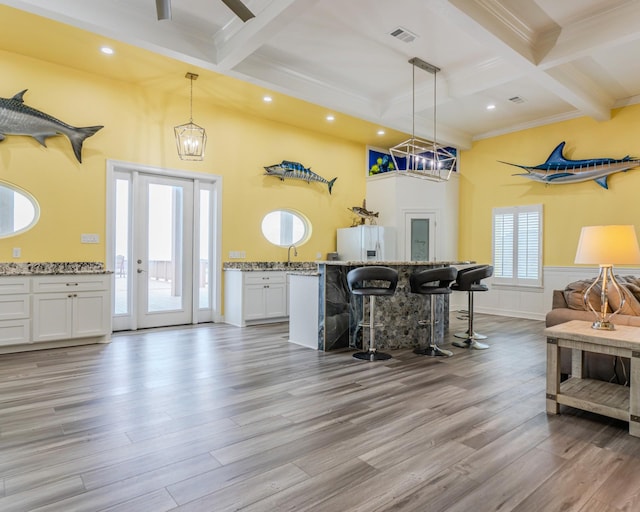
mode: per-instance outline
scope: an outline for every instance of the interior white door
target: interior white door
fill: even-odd
[[[192,247],[193,227],[193,182],[189,180],[156,176],[140,175],[137,198],[135,209],[137,234],[135,238],[133,250],[136,293],[137,299],[137,328],[187,324],[192,322],[193,310]]]
[[[405,212],[405,258],[409,261],[434,261],[436,252],[435,250],[436,230],[436,216],[435,212],[421,211],[413,211],[411,212]]]

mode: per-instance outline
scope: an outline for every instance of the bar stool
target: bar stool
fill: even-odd
[[[381,266],[366,266],[354,269],[348,272],[347,277],[348,288],[353,296],[363,296],[363,319],[359,325],[363,327],[369,327],[370,332],[369,343],[369,350],[355,353],[352,356],[357,359],[371,361],[391,359],[391,355],[377,351],[375,345],[375,329],[383,325],[374,323],[376,297],[381,296],[390,296],[394,294],[397,286],[398,278],[398,272],[392,268]],[[369,296],[369,322],[365,322],[365,310],[364,297]],[[388,283],[387,286],[367,284],[370,281],[380,281]],[[363,336],[363,349],[364,347],[364,334]]]
[[[475,265],[467,267],[458,270],[458,275],[484,266],[486,265]],[[469,310],[468,309],[459,312],[461,315],[456,317],[460,320],[469,320]],[[487,336],[474,331],[471,337],[475,340],[483,340],[487,339]],[[457,338],[466,339],[470,337],[468,331],[454,333],[454,336]],[[472,292],[467,292],[468,296]]]
[[[475,268],[471,268],[464,271],[459,271],[455,282],[450,288],[455,291],[464,291],[468,292],[468,306],[469,314],[467,336],[465,340],[451,342],[454,346],[462,348],[471,348],[479,350],[488,349],[489,345],[480,342],[473,337],[473,319],[474,315],[473,302],[475,292],[488,291],[488,287],[480,282],[481,280],[491,276],[493,273],[493,267],[489,265],[485,265]]]
[[[453,267],[443,267],[439,268],[425,270],[413,273],[410,277],[410,288],[412,293],[420,294],[429,296],[430,308],[430,316],[429,320],[419,320],[418,324],[422,326],[429,325],[430,330],[427,347],[414,349],[414,353],[422,355],[435,356],[452,356],[453,352],[442,349],[437,346],[435,335],[436,315],[436,301],[438,296],[442,296],[451,294],[450,284],[455,281],[458,271]]]

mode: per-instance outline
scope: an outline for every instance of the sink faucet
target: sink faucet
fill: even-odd
[[[294,244],[293,244],[288,247],[287,266],[290,266],[291,261],[290,256],[290,252],[293,247],[294,250],[294,256],[296,256],[298,255],[296,247]]]

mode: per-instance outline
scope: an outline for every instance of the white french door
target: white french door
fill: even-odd
[[[216,320],[220,294],[218,263],[219,257],[219,184],[216,176],[164,170],[110,162],[108,166],[108,252],[107,265],[114,270],[113,331],[196,323]]]
[[[137,327],[142,328],[192,323],[192,268],[191,254],[193,227],[193,181],[146,175],[139,176],[137,200],[134,204],[134,217],[139,218],[134,229],[135,235],[132,254],[135,260],[135,274],[131,284],[136,287],[137,307]]]

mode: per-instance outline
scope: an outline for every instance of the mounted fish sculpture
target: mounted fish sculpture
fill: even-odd
[[[0,98],[0,142],[4,140],[6,135],[19,135],[30,136],[37,140],[42,146],[46,147],[46,138],[63,134],[70,140],[74,153],[78,161],[82,163],[81,156],[82,146],[85,139],[91,136],[104,126],[97,126],[77,128],[67,124],[49,115],[24,104],[23,96],[28,91],[26,89],[9,98]]]
[[[621,159],[602,158],[579,160],[569,160],[564,157],[563,152],[565,145],[563,140],[553,151],[544,163],[536,166],[526,166],[500,161],[503,163],[524,169],[528,173],[515,174],[535,181],[550,184],[559,184],[580,182],[593,180],[603,188],[608,189],[607,179],[609,175],[620,172],[625,172],[630,169],[640,166],[640,159],[627,156]]]
[[[263,167],[266,171],[265,175],[275,176],[284,182],[284,179],[296,179],[305,181],[309,183],[313,181],[327,184],[329,192],[331,195],[332,188],[337,178],[337,177],[329,181],[315,173],[309,168],[305,168],[301,163],[283,160],[280,164],[276,164]]]
[[[377,219],[379,215],[379,212],[375,212],[371,211],[366,208],[366,198],[363,201],[362,207],[358,206],[354,206],[347,209],[350,211],[361,219],[361,224],[365,224],[365,220],[369,220],[370,224],[375,224]]]

